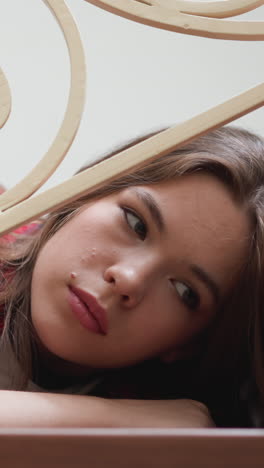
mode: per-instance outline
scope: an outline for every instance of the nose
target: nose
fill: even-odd
[[[113,293],[117,295],[123,306],[127,308],[133,308],[139,304],[143,299],[149,286],[151,279],[151,268],[146,265],[143,261],[140,265],[133,265],[129,263],[114,265],[106,269],[104,275],[104,280],[111,285]]]

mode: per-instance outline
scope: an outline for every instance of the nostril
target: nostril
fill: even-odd
[[[124,302],[128,302],[129,298],[129,296],[127,295],[122,295],[122,298]]]
[[[104,276],[105,281],[111,284],[115,284],[116,282],[114,275],[110,274],[110,272],[106,272],[106,274]]]

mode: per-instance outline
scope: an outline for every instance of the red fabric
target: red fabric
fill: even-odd
[[[39,223],[30,223],[30,224],[23,226],[22,226],[18,228],[12,232],[1,237],[1,241],[12,243],[16,240],[18,235],[21,234],[28,234],[32,233],[37,230],[40,225]],[[4,325],[5,309],[4,304],[0,304],[0,335],[2,331]],[[0,189],[1,191],[1,186]]]
[[[20,227],[15,230],[11,233],[5,235],[0,238],[3,239],[6,241],[10,242],[14,242],[18,234],[25,234],[33,232],[37,227],[38,225],[38,223],[31,223]],[[5,192],[5,188],[0,182],[0,195]]]
[[[32,233],[38,228],[39,224],[37,223],[30,223],[30,224],[23,226],[20,227],[10,233],[5,235],[0,238],[10,243],[14,242],[19,234],[28,234]]]

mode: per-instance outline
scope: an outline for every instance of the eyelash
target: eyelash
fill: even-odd
[[[188,309],[192,310],[196,310],[199,308],[200,304],[200,298],[199,294],[195,291],[189,286],[185,283],[180,281],[177,281],[173,280],[172,282],[178,295],[180,299],[185,305]],[[185,301],[184,299],[184,296],[186,292],[185,290],[182,297],[181,298],[179,291],[177,290],[176,285],[177,283],[181,285],[182,285],[189,290],[189,293],[191,290],[191,297],[187,297]]]
[[[191,310],[197,310],[200,305],[200,296],[189,286],[185,283],[180,281],[172,280],[172,283],[180,299],[187,308]],[[126,207],[122,207],[126,223],[127,223],[130,229],[134,231],[139,238],[143,241],[145,240],[148,233],[148,228],[146,223],[135,211],[131,209]],[[138,233],[135,228],[131,224],[129,219],[129,215],[131,215],[137,219],[137,224],[139,221],[143,227],[144,232]],[[191,291],[191,297],[184,299],[184,295],[186,295],[185,291],[182,298],[177,290],[176,285],[177,283],[182,285],[190,291]]]
[[[122,208],[126,222],[128,225],[130,229],[132,229],[141,240],[144,241],[148,233],[148,229],[147,225],[143,219],[133,210],[126,207],[122,207]],[[130,220],[129,219],[129,215],[130,215],[137,219],[136,225],[140,222],[143,227],[143,232],[137,232],[136,227],[133,227]]]

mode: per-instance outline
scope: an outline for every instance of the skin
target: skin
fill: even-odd
[[[85,370],[126,366],[159,355],[163,360],[177,359],[196,335],[208,326],[224,298],[234,285],[247,252],[249,233],[249,221],[244,209],[235,202],[226,187],[213,176],[199,173],[181,177],[176,181],[137,188],[133,187],[87,204],[47,242],[40,252],[33,273],[31,297],[32,301],[31,311],[33,324],[42,346],[50,357],[54,356],[75,364],[69,372],[78,372],[81,368]],[[109,326],[107,335],[98,334],[84,328],[72,313],[68,300],[70,285],[74,285],[92,294],[106,311]],[[164,219],[164,231],[160,232],[149,210],[140,198],[142,190],[153,196]],[[191,265],[196,265],[208,274],[218,286],[218,300],[209,286],[191,269]]]
[[[192,400],[150,400],[105,399],[91,396],[68,395],[44,393],[8,391],[0,391],[0,409],[1,413],[0,428],[38,428],[79,428],[83,427],[96,428],[145,428],[149,427],[156,428],[185,428],[192,427],[201,428],[214,426],[207,409],[203,404]]]

